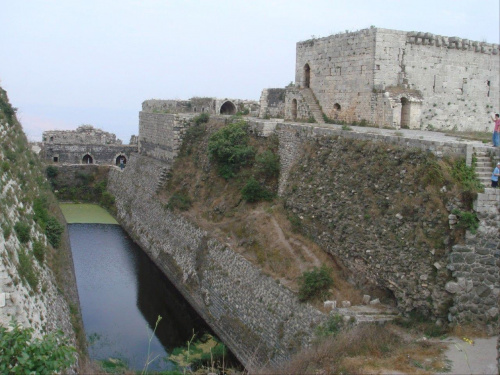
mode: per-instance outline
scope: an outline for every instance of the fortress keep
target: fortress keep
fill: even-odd
[[[314,118],[319,124],[326,121],[373,124],[383,127],[419,129],[466,130],[489,131],[491,127],[490,114],[494,111],[498,112],[500,102],[499,91],[500,60],[499,45],[421,32],[410,32],[373,28],[354,32],[344,33],[297,43],[296,54],[295,84],[284,89],[266,89],[262,92],[260,117],[279,117],[291,120],[306,120]]]

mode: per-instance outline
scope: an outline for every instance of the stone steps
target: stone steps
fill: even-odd
[[[155,189],[155,192],[158,193],[165,185],[168,179],[168,175],[170,168],[168,167],[163,167],[161,170]]]
[[[397,311],[393,310],[393,309],[386,306],[379,305],[378,309],[370,306],[360,305],[344,308],[339,308],[332,310],[331,314],[338,314],[343,316],[345,320],[354,320],[354,323],[358,324],[369,323],[379,323],[379,324],[391,321],[395,319],[398,315]]]
[[[307,88],[301,89],[301,93],[307,104],[311,113],[318,124],[325,124],[324,117],[323,119],[323,114],[311,89]]]

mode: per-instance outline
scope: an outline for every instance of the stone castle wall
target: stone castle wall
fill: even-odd
[[[260,100],[260,106],[259,117],[262,118],[285,118],[285,97],[286,89],[278,88],[269,88],[267,89],[263,89]]]
[[[203,97],[194,97],[188,100],[161,100],[155,99],[147,100],[142,103],[142,112],[162,114],[168,113],[173,114],[181,114],[179,113],[193,114],[206,113],[216,115],[224,114],[229,115],[233,115],[239,112],[247,111],[251,114],[257,116],[259,112],[260,105],[258,101],[251,100]]]
[[[500,54],[498,45],[471,41],[454,37],[445,37],[424,33],[414,33],[392,30],[372,28],[352,33],[339,34],[297,43],[295,80],[298,87],[307,87],[306,63],[310,68],[310,86],[325,114],[331,118],[350,122],[363,120],[383,126],[432,129],[478,130],[482,131],[491,129],[490,115],[493,111],[498,112],[500,85]]]
[[[324,315],[307,304],[300,303],[294,294],[267,276],[224,243],[218,241],[180,216],[164,208],[155,196],[155,185],[166,162],[142,155],[134,155],[123,172],[115,168],[110,171],[108,187],[115,196],[119,222],[173,283],[176,287],[248,369],[258,368],[267,363],[276,364],[288,358],[296,349],[308,345],[315,326],[325,319]]]
[[[139,152],[143,155],[153,157],[160,160],[171,162],[178,153],[182,140],[182,135],[189,125],[189,119],[193,117],[188,115],[161,113],[154,113],[143,111],[139,112],[139,137],[138,141],[139,147]]]
[[[134,136],[131,136],[131,145],[123,145],[121,140],[117,139],[115,134],[106,132],[88,125],[83,125],[72,131],[47,131],[43,133],[43,141],[41,154],[44,159],[50,162],[68,164],[97,164],[114,165],[119,164],[119,160],[122,159],[126,162],[132,153],[137,152],[137,147]]]
[[[58,144],[52,143],[50,144],[45,144],[43,148],[43,157],[48,161],[65,164],[86,164],[115,165],[119,164],[119,159],[124,159],[125,163],[129,159],[131,154],[137,152],[137,146],[121,145],[84,144]],[[87,155],[91,157],[91,163],[89,159],[83,159]]]

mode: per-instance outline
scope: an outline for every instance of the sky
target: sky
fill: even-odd
[[[30,141],[40,141],[44,130],[76,129],[79,125],[89,124],[115,134],[127,144],[132,134],[138,134],[138,115],[143,101],[149,99],[187,99],[197,96],[259,100],[262,88],[283,87],[295,79],[295,43],[315,37],[323,37],[340,32],[360,30],[371,26],[408,31],[422,31],[447,36],[453,36],[499,44],[499,0],[299,0],[14,0],[0,0],[0,86],[7,91],[12,105],[18,108],[18,117]]]

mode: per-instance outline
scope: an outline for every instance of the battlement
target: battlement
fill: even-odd
[[[451,37],[433,34],[428,32],[406,31],[395,30],[372,27],[374,28],[363,29],[358,31],[338,33],[326,37],[314,38],[297,43],[297,48],[308,47],[312,47],[316,43],[334,43],[340,40],[351,40],[373,36],[380,32],[386,35],[391,34],[403,36],[406,43],[410,44],[440,47],[474,52],[479,53],[496,55],[500,54],[500,45],[498,44],[471,40],[454,36]]]
[[[103,131],[103,130],[95,128],[91,125],[81,125],[75,130],[56,130],[43,132],[43,142],[50,144],[98,144],[119,145],[123,144],[121,140],[116,138],[115,134]]]

